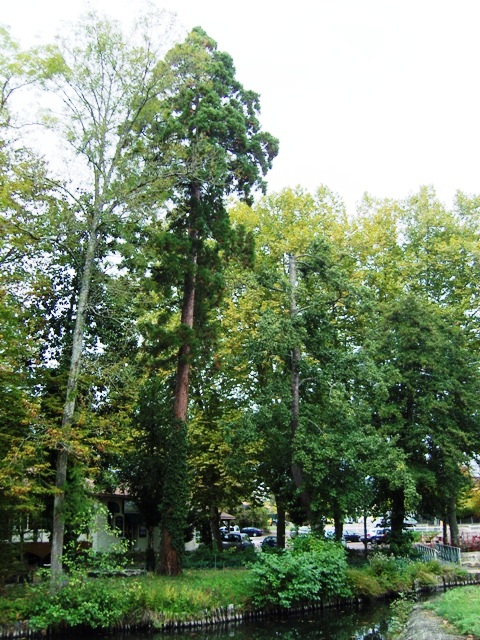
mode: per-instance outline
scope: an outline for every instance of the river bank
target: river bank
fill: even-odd
[[[0,601],[0,638],[30,637],[54,633],[66,635],[76,630],[112,632],[137,630],[151,632],[205,627],[321,609],[385,601],[400,594],[445,591],[454,586],[480,584],[480,574],[467,571],[457,564],[443,564],[437,561],[422,562],[377,551],[366,559],[333,542],[309,536],[295,540],[291,548],[281,552],[258,553],[253,549],[220,553],[210,549],[200,549],[185,557],[186,566],[180,576],[164,576],[151,572],[143,575],[113,576],[111,566],[108,573],[95,572],[81,564],[76,568],[69,568],[60,587],[52,586],[48,572],[38,572],[30,583],[12,586]]]
[[[466,640],[465,635],[456,635],[452,626],[444,619],[437,615],[433,612],[425,609],[420,603],[414,607],[402,632],[398,636],[395,640]]]
[[[287,610],[277,607],[268,607],[261,610],[252,609],[247,600],[240,602],[238,594],[245,591],[246,582],[236,590],[230,590],[227,599],[230,603],[208,610],[204,610],[202,614],[189,610],[185,593],[179,592],[177,580],[177,596],[173,596],[172,587],[167,588],[171,600],[182,601],[183,611],[166,611],[167,605],[156,596],[151,595],[143,598],[143,609],[131,614],[111,619],[108,625],[106,616],[101,629],[107,632],[167,632],[185,630],[199,630],[218,625],[235,624],[257,620],[286,617],[328,608],[343,610],[347,608],[362,606],[377,599],[360,592],[349,598],[324,599],[315,603],[291,607]],[[27,620],[16,620],[0,627],[0,639],[7,640],[19,638],[32,638],[69,633],[74,628],[80,628],[92,632],[99,627],[93,623],[73,624],[74,619],[68,617],[67,613],[58,608],[55,624],[39,626],[39,619],[34,626]],[[415,607],[412,617],[408,622],[401,640],[419,640],[423,638],[442,638],[438,633],[446,627],[441,621],[436,624],[436,635],[428,635],[437,619],[429,612],[425,612],[419,607]],[[480,584],[480,573],[470,573],[464,576],[452,575],[437,576],[435,585],[430,578],[428,585],[417,580],[412,586],[412,592],[419,594],[430,594],[443,592],[455,587]],[[248,572],[241,572],[217,571],[209,574],[208,582],[213,592],[219,580],[226,586],[221,592],[228,591],[226,584],[231,586],[240,578],[246,578]],[[129,583],[129,589],[137,592],[142,588],[146,591],[152,587],[147,585],[141,586],[133,577]],[[99,604],[91,599],[87,607],[93,608]],[[89,581],[90,586],[99,585],[99,581]],[[378,602],[384,601],[387,593],[378,598]],[[53,607],[59,607],[54,603],[49,615],[53,615]],[[157,582],[156,578],[150,578],[151,583]],[[89,593],[92,599],[93,588]],[[122,584],[116,584],[122,590]]]

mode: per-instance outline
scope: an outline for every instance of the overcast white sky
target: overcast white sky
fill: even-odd
[[[426,183],[434,186],[442,200],[449,206],[457,189],[480,195],[480,0],[320,0],[241,0],[155,0],[154,5],[175,11],[185,27],[202,26],[234,60],[238,77],[245,87],[261,94],[262,127],[280,139],[280,153],[268,178],[270,192],[300,184],[311,190],[324,183],[342,196],[351,212],[365,191],[377,197],[404,197]],[[33,44],[35,36],[51,40],[63,21],[74,19],[85,7],[82,0],[0,0],[0,22],[10,27],[12,35],[26,45]],[[140,5],[139,0],[92,0],[90,5],[114,17],[125,19]]]

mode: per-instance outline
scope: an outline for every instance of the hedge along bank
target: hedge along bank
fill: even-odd
[[[307,609],[352,604],[405,591],[442,589],[463,584],[479,584],[480,576],[459,572],[457,568],[443,568],[437,563],[424,564],[377,553],[363,569],[348,569],[345,550],[340,544],[311,540],[288,552],[258,554],[249,570],[187,570],[182,577],[168,579],[151,574],[140,578],[88,578],[85,573],[72,571],[65,586],[52,594],[48,582],[37,585],[26,585],[24,596],[12,609],[11,623],[2,627],[1,638],[28,636],[47,632],[64,632],[68,628],[114,630],[151,629],[165,630],[174,628],[203,626],[266,616],[291,614]]]

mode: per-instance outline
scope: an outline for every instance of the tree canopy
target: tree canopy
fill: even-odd
[[[199,27],[175,42],[164,15],[127,37],[118,24],[94,13],[82,18],[69,37],[52,46],[23,51],[6,30],[0,30],[0,471],[2,539],[7,540],[22,526],[52,531],[52,574],[60,577],[65,538],[73,535],[84,495],[125,485],[138,504],[149,533],[149,549],[159,555],[158,569],[167,575],[181,572],[185,538],[195,526],[205,543],[219,547],[219,512],[274,498],[278,512],[279,542],[284,543],[286,518],[321,529],[331,519],[339,538],[345,520],[368,512],[391,516],[394,550],[402,551],[402,524],[408,512],[448,520],[455,534],[456,508],[468,485],[469,467],[480,451],[478,333],[480,197],[460,193],[449,210],[428,186],[402,200],[363,198],[355,215],[348,216],[340,196],[321,185],[313,194],[299,186],[267,194],[266,178],[280,147],[277,139],[261,127],[259,95],[238,82],[233,60]],[[52,135],[41,154],[15,124],[20,116],[13,96],[24,94],[32,101]],[[161,527],[161,546],[153,550],[155,526]],[[58,167],[58,149],[69,161]]]

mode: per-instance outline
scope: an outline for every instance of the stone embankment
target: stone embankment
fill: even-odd
[[[432,612],[425,609],[420,605],[416,605],[404,629],[398,637],[398,640],[465,640],[465,636],[456,636],[446,621],[436,615]]]
[[[414,608],[404,629],[397,638],[397,640],[465,640],[465,636],[455,634],[454,630],[448,622],[431,611],[427,610],[421,604],[417,604]],[[428,589],[430,591],[443,591],[457,586],[476,585],[480,584],[479,559],[472,556],[480,554],[462,554],[462,566],[469,571],[470,575],[462,579],[456,578],[452,580],[443,579],[443,584],[438,584],[436,588]],[[466,563],[464,557],[466,555],[470,556]]]
[[[474,552],[462,552],[461,563],[462,567],[469,571],[473,571],[480,572],[480,554],[479,550]]]

